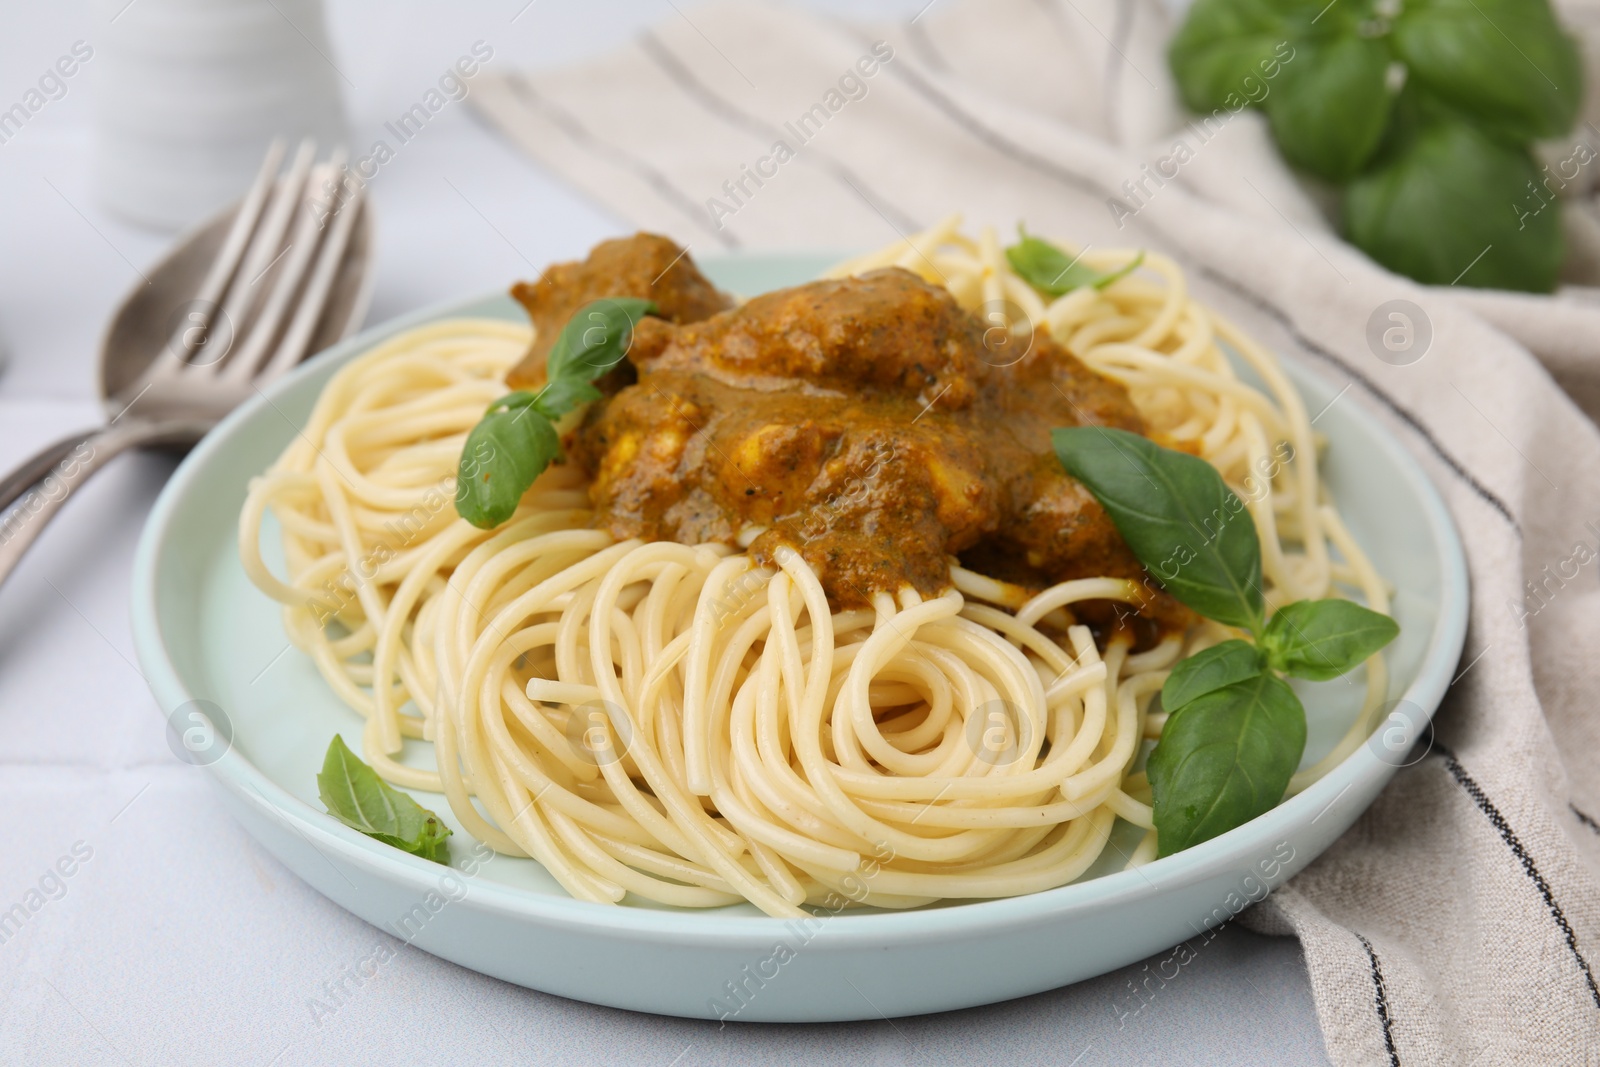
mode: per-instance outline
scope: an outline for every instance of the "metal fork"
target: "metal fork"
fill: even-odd
[[[122,451],[141,445],[192,445],[238,405],[314,351],[349,332],[361,321],[368,295],[369,228],[360,185],[345,193],[343,151],[315,165],[315,145],[302,141],[281,178],[285,146],[280,140],[270,147],[255,182],[239,204],[187,238],[122,305],[107,332],[101,355],[101,391],[109,421],[106,426],[64,438],[37,453],[0,481],[0,582],[4,581],[43,528],[84,481]]]

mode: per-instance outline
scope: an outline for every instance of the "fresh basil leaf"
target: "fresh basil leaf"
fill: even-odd
[[[1358,172],[1375,154],[1389,119],[1394,98],[1385,81],[1391,54],[1381,39],[1355,35],[1299,44],[1295,61],[1285,65],[1263,101],[1275,139],[1286,161],[1321,178],[1342,182]]]
[[[1115,271],[1103,272],[1095,270],[1046,241],[1029,235],[1019,228],[1019,242],[1005,249],[1007,260],[1020,277],[1039,292],[1052,296],[1059,296],[1086,286],[1102,289],[1130,273],[1143,262],[1144,252],[1140,252],[1127,264]]]
[[[534,398],[533,404],[537,411],[553,422],[581,405],[602,398],[602,393],[589,382],[569,377],[551,379]]]
[[[550,418],[540,410],[529,394],[520,394],[531,399],[507,405],[504,398],[491,406],[482,420],[469,432],[457,471],[456,509],[460,516],[481,529],[491,529],[507,520],[515,511],[524,493],[560,452],[560,439]]]
[[[552,383],[568,378],[590,383],[612,368],[624,358],[630,346],[633,327],[640,318],[656,310],[656,305],[648,300],[620,297],[598,300],[584,306],[564,326],[547,358],[547,380]]]
[[[322,770],[317,777],[319,795],[328,812],[341,822],[369,836],[407,852],[441,864],[449,864],[449,855],[446,840],[453,833],[434,813],[422,807],[408,795],[392,787],[356,756],[336,733],[328,749]]]
[[[1087,283],[1097,290],[1103,290],[1113,283],[1130,274],[1143,263],[1145,256],[1144,250],[1140,250],[1135,254],[1134,258],[1122,267],[1110,272],[1103,272]]]
[[[1248,105],[1253,84],[1276,72],[1276,66],[1294,53],[1294,46],[1288,44],[1291,22],[1285,4],[1268,0],[1196,0],[1169,47],[1169,61],[1185,104],[1193,111],[1205,113],[1220,109],[1238,110]]]
[[[1408,76],[1472,115],[1479,122],[1495,125],[1518,140],[1562,136],[1571,129],[1580,105],[1583,85],[1582,61],[1576,43],[1563,32],[1546,0],[1427,0],[1421,3],[1408,3],[1393,25],[1392,40],[1396,52],[1407,64]]]
[[[1175,712],[1205,694],[1252,678],[1264,670],[1264,659],[1257,647],[1246,641],[1235,639],[1212,646],[1181,661],[1175,666],[1164,684],[1161,693],[1163,711]]]
[[[546,360],[547,384],[537,393],[513,392],[491,404],[484,417],[468,435],[458,467],[456,505],[458,514],[476,527],[490,530],[513,515],[524,493],[560,453],[560,441],[554,423],[580,405],[601,398],[601,393],[591,383],[624,359],[631,344],[633,325],[643,316],[656,310],[654,302],[633,298],[610,298],[592,302],[573,315],[556,339]]]
[[[1226,486],[1217,470],[1202,459],[1162,447],[1138,434],[1105,427],[1073,427],[1053,430],[1052,439],[1057,456],[1068,473],[1084,484],[1103,506],[1131,551],[1174,597],[1210,619],[1258,630],[1262,624],[1261,561],[1259,541],[1254,522],[1241,500]]]
[[[1145,766],[1152,790],[1159,855],[1166,856],[1220,835],[1268,811],[1280,802],[1304,751],[1307,721],[1302,704],[1287,684],[1267,671],[1250,679],[1201,695],[1170,716]]]
[[[1558,204],[1540,183],[1542,177],[1527,148],[1501,140],[1435,105],[1408,87],[1393,130],[1372,167],[1349,184],[1343,197],[1343,227],[1350,240],[1383,266],[1423,283],[1546,292],[1555,288],[1564,250]]]
[[[1345,674],[1387,645],[1398,635],[1399,626],[1392,618],[1343,599],[1292,602],[1278,610],[1271,618],[1260,639],[1261,648],[1273,668],[1297,677],[1318,681],[1327,681]]]

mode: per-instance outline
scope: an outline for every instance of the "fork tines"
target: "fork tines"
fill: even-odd
[[[257,176],[238,208],[224,242],[194,302],[195,308],[169,344],[173,359],[156,359],[150,372],[216,376],[238,385],[274,377],[303,359],[337,276],[361,203],[363,184],[345,181],[346,157],[343,148],[335,149],[327,161],[315,164],[315,141],[302,140],[284,172],[285,143],[279,138],[270,145]],[[203,351],[214,336],[224,346],[221,352]]]

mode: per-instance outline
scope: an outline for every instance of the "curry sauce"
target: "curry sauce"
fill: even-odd
[[[1048,435],[1055,426],[1100,425],[1144,433],[1144,424],[1122,386],[1093,372],[1040,331],[1022,359],[990,350],[983,326],[945,291],[900,268],[795,286],[731,307],[683,254],[644,285],[649,270],[626,265],[637,259],[654,268],[666,255],[662,239],[644,235],[600,246],[587,264],[554,268],[532,313],[544,339],[560,327],[540,311],[607,295],[655,299],[667,317],[642,319],[635,330],[626,373],[607,376],[608,396],[594,404],[567,443],[570,457],[591,475],[596,522],[617,538],[734,543],[745,530],[762,528],[748,548],[765,561],[780,544],[794,548],[814,568],[834,604],[853,607],[909,584],[926,596],[948,589],[952,556],[981,572],[1032,588],[1089,575],[1142,579],[1144,571],[1094,497],[1060,468]],[[537,349],[511,379],[519,384],[539,380],[543,356]],[[582,278],[583,293],[563,293],[561,278]],[[600,278],[599,259],[617,274]]]

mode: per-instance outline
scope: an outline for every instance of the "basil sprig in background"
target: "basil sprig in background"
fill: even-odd
[[[657,310],[653,302],[632,298],[610,298],[588,304],[572,317],[562,330],[547,357],[547,384],[538,392],[516,391],[497,399],[467,437],[458,468],[456,502],[457,514],[479,528],[490,529],[506,521],[515,511],[524,493],[560,453],[560,438],[555,425],[566,414],[602,395],[591,383],[618,364],[630,348],[633,326],[641,317]]]
[[[1253,519],[1213,466],[1202,459],[1162,447],[1140,435],[1110,428],[1078,427],[1053,431],[1054,450],[1067,472],[1084,484],[1103,506],[1131,550],[1173,596],[1203,616],[1252,632],[1256,641],[1229,640],[1179,662],[1162,688],[1162,705],[1168,716],[1161,739],[1146,761],[1161,856],[1217,836],[1271,809],[1281,800],[1303,754],[1306,737],[1305,707],[1279,673],[1316,681],[1334,679],[1357,666],[1399,634],[1395,620],[1346,600],[1330,599],[1291,603],[1267,618],[1263,599],[1260,545]]]
[[[1545,0],[1196,0],[1168,53],[1185,104],[1204,115],[1246,103],[1283,42],[1295,49],[1259,101],[1285,160],[1306,173],[1342,185],[1342,227],[1346,237],[1384,266],[1422,282],[1539,291],[1554,289],[1562,256],[1561,227],[1555,193],[1574,174],[1546,175],[1530,151],[1530,142],[1566,135],[1573,126],[1582,94],[1583,72],[1578,49],[1558,23]]]

